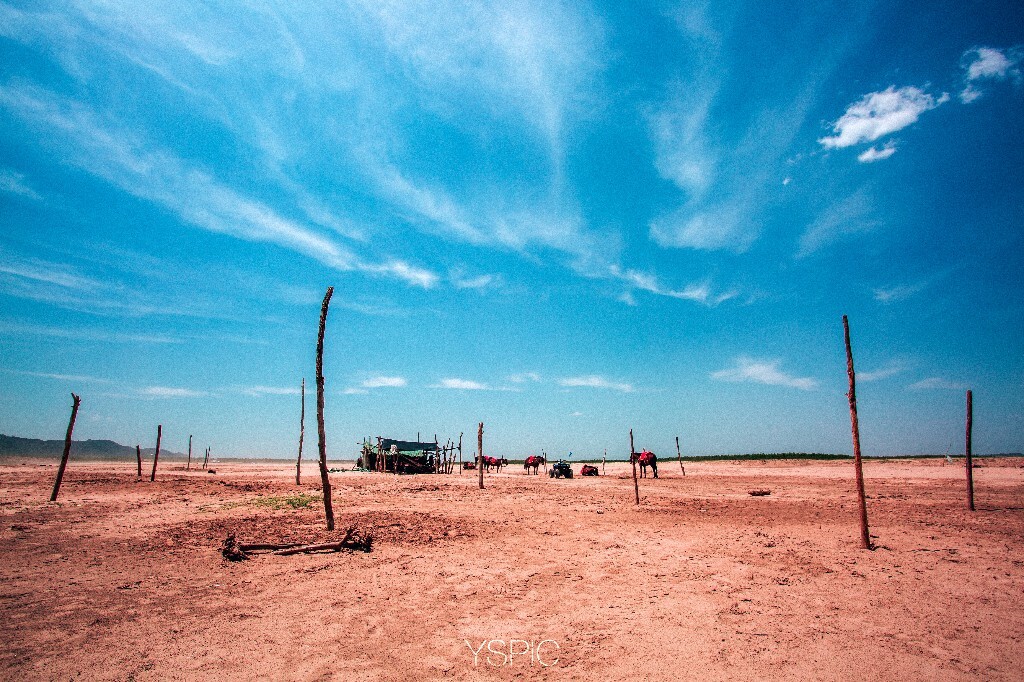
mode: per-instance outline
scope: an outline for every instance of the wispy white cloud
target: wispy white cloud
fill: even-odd
[[[207,395],[207,392],[178,387],[151,386],[139,389],[139,394],[144,397],[157,399],[166,398],[180,398],[199,397]]]
[[[735,360],[734,366],[713,372],[710,377],[717,380],[733,382],[749,382],[790,387],[805,390],[812,390],[818,387],[818,381],[809,377],[795,377],[780,370],[781,360],[759,360],[743,356]]]
[[[236,387],[237,391],[245,395],[252,397],[277,396],[285,396],[300,395],[301,391],[301,386],[291,387],[282,387],[259,385],[253,385],[249,386],[242,386]]]
[[[819,143],[826,148],[843,148],[874,141],[914,124],[924,112],[934,109],[948,100],[948,95],[944,94],[937,98],[921,89],[913,86],[900,87],[891,86],[885,90],[867,94],[849,106],[846,111],[832,126],[834,136],[819,139]]]
[[[885,304],[903,301],[908,299],[925,290],[929,285],[930,281],[922,281],[916,283],[902,284],[884,288],[878,288],[874,290],[874,299],[879,302]]]
[[[857,156],[858,160],[862,163],[871,163],[889,158],[896,152],[896,144],[891,141],[880,147],[876,146],[870,147]]]
[[[249,241],[272,243],[315,259],[330,267],[343,271],[359,271],[401,279],[411,284],[428,288],[438,281],[437,275],[398,259],[388,259],[378,262],[359,259],[349,249],[331,238],[280,214],[268,205],[243,195],[217,180],[205,170],[191,166],[171,152],[144,141],[140,135],[104,120],[83,103],[66,100],[47,91],[29,86],[1,86],[0,103],[31,125],[39,126],[46,137],[60,137],[71,162],[135,196],[161,205],[174,212],[185,222],[204,229]]]
[[[457,270],[451,274],[450,279],[453,285],[458,289],[482,290],[497,284],[498,278],[494,275],[488,274],[484,274],[473,277],[465,275]]]
[[[907,370],[906,364],[898,361],[891,361],[880,367],[874,370],[866,371],[858,371],[856,375],[856,380],[864,382],[871,382],[886,379],[901,373]]]
[[[568,377],[559,379],[557,383],[561,386],[568,388],[581,387],[616,390],[626,393],[634,392],[634,387],[631,383],[613,381],[599,375],[588,375],[584,376]]]
[[[109,379],[84,375],[78,375],[29,371],[9,369],[4,369],[5,372],[21,375],[69,382],[82,383],[94,383],[107,384],[111,383]]]
[[[181,344],[186,342],[184,338],[162,334],[124,333],[91,328],[73,327],[57,327],[42,325],[29,324],[7,321],[0,321],[0,335],[26,335],[82,340],[122,343],[173,344]]]
[[[862,189],[828,207],[809,225],[800,237],[797,258],[804,258],[837,241],[846,236],[868,232],[877,228],[881,223],[876,216],[873,203],[867,191]]]
[[[538,373],[532,372],[527,372],[525,373],[515,374],[508,377],[508,381],[518,384],[521,384],[529,382],[538,383],[542,381],[542,377]]]
[[[965,383],[955,382],[945,378],[939,377],[930,377],[907,386],[911,390],[929,390],[933,389],[950,390],[962,390],[969,387]]]
[[[979,82],[987,80],[1004,80],[1009,77],[1020,79],[1019,63],[1024,55],[1019,47],[1006,50],[987,47],[978,47],[966,51],[961,58],[961,63],[964,70],[963,80],[965,85],[959,96],[962,102],[971,103],[983,95]]]
[[[37,201],[42,201],[43,197],[28,184],[25,179],[25,175],[8,168],[0,168],[0,191],[4,191]]]
[[[662,286],[654,274],[633,269],[624,269],[613,264],[609,269],[611,276],[627,284],[631,289],[626,291],[619,299],[629,305],[636,305],[636,301],[632,294],[632,290],[640,290],[656,295],[683,300],[687,300],[713,307],[738,296],[739,292],[734,289],[719,292],[715,292],[709,282],[693,283],[681,289],[673,289]]]
[[[367,379],[361,382],[360,386],[364,388],[405,387],[408,382],[404,377],[396,376],[376,376]]]
[[[441,380],[438,384],[431,386],[435,388],[440,388],[462,390],[491,390],[487,384],[459,378],[446,378]]]

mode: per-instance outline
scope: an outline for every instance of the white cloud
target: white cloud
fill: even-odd
[[[856,374],[856,380],[864,382],[870,382],[885,379],[906,371],[906,367],[903,363],[892,361],[875,370],[863,372],[858,370]]]
[[[41,201],[43,197],[26,183],[24,174],[16,172],[10,169],[0,168],[0,191],[5,191],[37,201]]]
[[[520,384],[530,382],[538,383],[542,381],[542,379],[540,375],[534,372],[528,372],[526,373],[522,373],[509,376],[508,379],[510,382]]]
[[[939,377],[930,377],[917,382],[908,386],[909,389],[918,390],[929,390],[933,389],[952,390],[962,390],[967,388],[966,384],[951,381],[947,379]]]
[[[584,387],[616,390],[627,393],[634,391],[634,387],[629,383],[612,381],[598,375],[586,375],[588,376],[567,377],[558,380],[558,384],[563,387]]]
[[[1009,76],[1020,78],[1020,72],[1017,66],[1021,60],[1020,49],[1002,50],[986,47],[978,47],[965,52],[961,59],[964,70],[964,80],[965,86],[960,95],[961,102],[970,103],[981,97],[982,92],[978,86],[978,81],[989,80],[1004,80]]]
[[[648,292],[656,295],[696,302],[707,306],[713,307],[738,296],[739,292],[735,290],[729,290],[716,293],[712,291],[711,283],[693,283],[681,289],[674,289],[663,287],[658,281],[657,277],[653,274],[632,269],[624,270],[617,266],[610,266],[609,271],[613,277],[626,283],[634,289]],[[637,305],[631,291],[627,291],[619,299],[628,305]]]
[[[797,258],[804,258],[833,243],[846,236],[868,232],[878,227],[880,223],[876,217],[872,200],[865,190],[861,190],[827,207],[800,237]]]
[[[282,396],[301,395],[301,386],[291,387],[277,387],[258,385],[242,386],[236,388],[242,394],[253,397],[262,397],[267,395]]]
[[[898,131],[916,122],[922,113],[935,108],[948,100],[947,94],[937,98],[916,87],[910,86],[898,88],[891,86],[884,91],[869,93],[856,102],[850,105],[847,110],[832,126],[835,136],[820,138],[818,142],[827,148],[843,148],[877,140],[882,137]]]
[[[464,277],[460,275],[452,275],[452,282],[457,289],[473,289],[478,290],[486,288],[496,281],[495,275],[485,274],[474,277]]]
[[[189,389],[177,387],[150,386],[140,389],[139,393],[145,397],[154,398],[177,398],[198,397],[206,395],[206,393]]]
[[[712,379],[734,382],[749,382],[784,386],[806,390],[812,390],[818,387],[818,383],[815,379],[806,377],[795,377],[785,373],[778,369],[782,361],[776,360],[764,361],[742,356],[735,360],[733,367],[716,371],[711,374]]]
[[[885,288],[879,288],[874,290],[874,299],[879,302],[885,304],[902,301],[906,300],[926,289],[930,283],[925,281],[911,284],[903,284]]]
[[[442,380],[434,387],[439,388],[463,390],[490,390],[488,385],[474,381],[457,378],[447,378]]]
[[[862,163],[870,163],[889,158],[896,152],[896,144],[890,141],[881,147],[873,146],[859,154],[857,158]]]
[[[56,380],[61,381],[81,383],[98,383],[107,384],[111,383],[109,379],[101,378],[85,375],[74,375],[16,370],[10,369],[4,369],[3,371],[15,374]]]
[[[406,378],[395,376],[376,376],[365,380],[360,383],[362,388],[402,387],[408,386]]]

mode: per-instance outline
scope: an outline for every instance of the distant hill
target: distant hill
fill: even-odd
[[[0,457],[27,457],[58,458],[63,454],[64,440],[44,440],[24,438],[0,434]],[[133,460],[137,457],[135,447],[125,446],[110,440],[91,440],[72,441],[71,458],[110,460]],[[176,459],[185,458],[185,454],[169,451],[161,448],[160,458]],[[142,448],[142,455],[152,457],[155,448]],[[193,458],[197,453],[193,452]]]

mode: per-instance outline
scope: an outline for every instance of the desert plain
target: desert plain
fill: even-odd
[[[475,473],[401,476],[362,472],[331,473],[337,530],[326,531],[316,464],[305,464],[302,485],[294,484],[294,462],[215,462],[213,474],[176,462],[162,463],[155,482],[136,476],[135,462],[70,462],[57,503],[48,502],[57,462],[16,457],[0,463],[0,678],[14,680],[319,680],[545,679],[560,680],[1019,680],[1024,674],[1024,459],[982,457],[974,471],[977,511],[967,511],[963,460],[903,459],[864,462],[873,552],[860,548],[853,464],[848,461],[687,462],[685,477],[674,460],[662,461],[659,479],[641,479],[638,507],[628,462],[608,463],[603,477],[560,480],[528,475],[516,464],[490,475],[480,491]],[[225,561],[220,548],[230,533],[241,542],[315,542],[336,539],[350,526],[373,536],[372,551],[280,556],[261,552],[242,562]]]

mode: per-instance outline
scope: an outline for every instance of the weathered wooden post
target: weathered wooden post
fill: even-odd
[[[298,449],[298,455],[296,469],[296,485],[301,485],[301,461],[304,436],[304,380],[303,376],[301,386],[301,398],[300,421],[300,433]]]
[[[634,485],[635,497],[635,501],[636,505],[639,505],[639,495],[638,482],[636,468],[636,461],[633,434],[633,430],[630,428],[630,459],[632,467],[632,473]]]
[[[478,455],[477,459],[478,477],[478,483],[479,489],[484,489],[483,454],[482,444],[483,442],[483,422],[480,422],[478,428]]]
[[[319,443],[319,466],[321,475],[327,530],[334,530],[335,524],[332,505],[331,488],[327,467],[327,460],[324,418],[324,383],[322,358],[325,327],[329,305],[333,292],[333,287],[328,287],[322,305],[319,326],[316,356],[317,413]]]
[[[204,469],[207,469],[210,455],[211,448],[209,445],[206,449],[205,454],[203,466]]]
[[[72,393],[73,402],[73,406],[68,428],[66,433],[65,444],[55,483],[51,494],[50,501],[56,501],[69,458],[73,431],[80,403],[80,397]]]
[[[854,462],[859,505],[862,544],[865,549],[873,549],[869,532],[859,436],[859,429],[855,389],[855,373],[850,340],[848,318],[844,314],[843,319],[845,345],[847,357],[847,365],[849,384],[849,390],[848,394],[854,454]]]
[[[191,433],[189,437],[188,452],[187,471],[190,470],[190,466],[192,451],[192,441],[193,437]]]
[[[458,448],[459,456],[459,467],[460,475],[462,475],[463,471],[462,445],[463,432],[460,432],[460,436]]]
[[[142,466],[141,449],[139,444],[137,444],[137,468],[138,466],[137,475],[140,479],[142,475]]]
[[[151,474],[151,482],[155,481],[155,476],[157,468],[158,459],[160,451],[161,444],[162,430],[162,425],[158,425],[156,448],[154,453],[154,457],[153,466]]]
[[[970,511],[975,511],[973,476],[972,447],[972,391],[968,390],[966,394],[966,446],[965,450],[966,454],[966,471],[968,494],[968,505]]]
[[[685,476],[685,468],[681,460],[681,453],[679,441],[679,437],[677,436],[675,437],[677,452],[677,457],[683,476]]]

